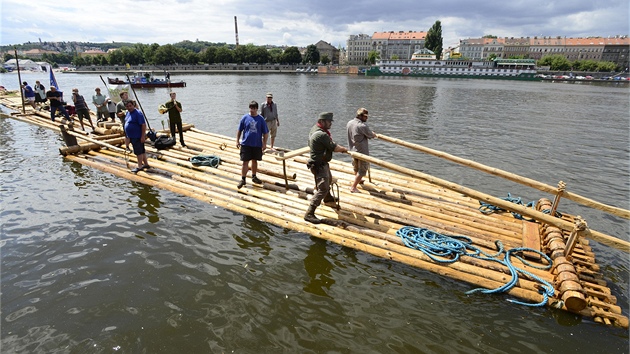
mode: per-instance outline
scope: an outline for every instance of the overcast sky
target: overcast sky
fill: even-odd
[[[1,45],[43,41],[126,42],[164,45],[184,40],[235,43],[234,15],[238,18],[239,43],[306,46],[322,40],[345,48],[348,35],[363,33],[370,35],[383,31],[427,31],[437,20],[441,21],[445,47],[457,44],[460,39],[475,38],[490,34],[502,37],[551,36],[575,37],[629,35],[630,7],[628,0],[564,0],[560,1],[540,0],[484,0],[480,1],[462,0],[360,0],[272,0],[247,1],[243,0],[136,0],[132,1],[112,0],[60,0],[44,1],[0,0]]]

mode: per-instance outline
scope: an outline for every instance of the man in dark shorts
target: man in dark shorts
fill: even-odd
[[[148,162],[144,144],[146,140],[146,129],[147,127],[145,119],[142,113],[136,109],[133,101],[128,101],[124,104],[127,111],[125,119],[124,129],[126,136],[129,140],[133,148],[133,152],[137,157],[137,168],[132,169],[131,172],[136,173],[144,169],[150,168]]]
[[[246,183],[246,177],[249,167],[249,161],[251,161],[252,178],[252,182],[258,184],[263,182],[256,177],[257,169],[257,162],[262,160],[263,151],[265,150],[269,133],[267,125],[263,117],[258,114],[258,103],[252,100],[249,105],[249,114],[244,115],[241,119],[239,125],[236,138],[236,145],[240,150],[240,158],[242,162],[242,179],[236,188],[242,188]]]

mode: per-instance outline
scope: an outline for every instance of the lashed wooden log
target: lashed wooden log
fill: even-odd
[[[497,176],[555,195],[557,192],[557,188],[537,181],[532,179],[521,176],[488,166],[469,160],[457,157],[453,155],[425,147],[421,145],[411,143],[384,135],[380,134],[377,137],[382,140],[390,142],[448,160],[454,162]],[[628,210],[604,204],[568,191],[564,191],[562,197],[566,198],[573,201],[626,219],[630,219],[630,210]]]

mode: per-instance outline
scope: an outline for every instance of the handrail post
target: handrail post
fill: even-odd
[[[566,189],[566,183],[562,181],[559,181],[558,185],[557,194],[556,194],[551,208],[550,213],[551,216],[555,216],[560,200]]]
[[[588,228],[586,221],[580,216],[576,216],[574,220],[575,225],[566,243],[566,247],[564,251],[564,256],[569,259],[571,258],[571,254],[577,243],[578,237],[584,237],[586,232]]]

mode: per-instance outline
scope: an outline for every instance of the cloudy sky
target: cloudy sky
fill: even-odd
[[[441,20],[445,47],[456,44],[460,39],[475,38],[490,34],[503,37],[548,36],[579,37],[629,35],[630,7],[628,0],[500,0],[473,1],[469,0],[391,0],[387,1],[359,0],[272,0],[145,0],[123,1],[66,0],[44,1],[0,0],[1,45],[43,41],[126,42],[164,45],[184,40],[235,43],[234,16],[238,18],[239,43],[306,46],[323,40],[335,46],[345,46],[348,35],[363,33],[371,35],[381,31],[427,31],[437,20]]]

